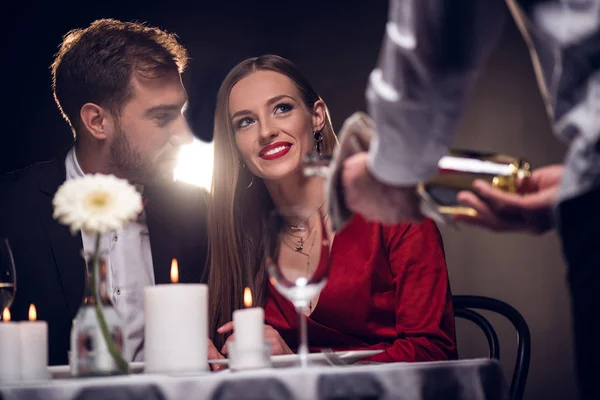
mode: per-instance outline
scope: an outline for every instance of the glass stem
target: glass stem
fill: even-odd
[[[308,350],[307,327],[307,318],[305,312],[306,307],[298,307],[297,310],[299,318],[299,339],[298,354],[301,368],[308,368],[308,356],[309,352]]]

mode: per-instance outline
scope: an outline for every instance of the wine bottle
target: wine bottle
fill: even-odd
[[[526,160],[504,154],[480,152],[467,150],[451,150],[448,154],[440,159],[438,163],[438,173],[431,179],[418,185],[417,190],[422,200],[421,211],[427,216],[439,222],[448,223],[452,215],[459,215],[476,216],[477,212],[473,208],[460,204],[457,199],[458,192],[465,190],[472,190],[473,183],[477,178],[488,182],[491,186],[507,192],[516,193],[519,181],[530,176],[531,172],[531,166]]]

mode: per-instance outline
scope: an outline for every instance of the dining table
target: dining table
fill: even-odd
[[[509,390],[499,362],[495,359],[482,358],[450,361],[349,365],[315,365],[308,368],[302,368],[293,365],[241,371],[226,369],[216,372],[207,371],[192,373],[164,374],[149,374],[143,372],[143,365],[137,367],[134,372],[128,375],[104,377],[71,378],[67,366],[50,368],[52,377],[45,381],[6,383],[0,384],[0,400],[58,400],[135,399],[168,400],[191,399],[200,400],[259,399],[263,400],[288,399],[317,399],[322,400],[359,399],[408,399],[415,400],[456,399],[475,400],[479,399],[500,400],[509,399]]]

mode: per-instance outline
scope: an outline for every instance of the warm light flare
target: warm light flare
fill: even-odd
[[[178,264],[177,259],[173,259],[172,262],[170,272],[171,283],[178,283],[179,281],[179,277]]]
[[[214,149],[213,142],[208,143],[195,139],[192,143],[181,148],[178,155],[177,164],[174,170],[174,180],[185,182],[210,190],[212,182],[212,174],[214,154]]]
[[[245,307],[252,307],[253,302],[252,301],[252,295],[251,291],[249,287],[246,287],[244,290],[244,303]]]
[[[10,312],[8,308],[4,308],[2,315],[2,320],[5,322],[9,322],[11,320],[11,316]]]
[[[29,319],[29,321],[36,321],[37,319],[37,312],[36,307],[32,304],[30,304],[28,315]]]

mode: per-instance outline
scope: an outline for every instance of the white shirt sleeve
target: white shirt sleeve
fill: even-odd
[[[377,125],[377,135],[369,151],[369,169],[377,179],[387,184],[397,186],[409,186],[429,178],[435,174],[438,161],[447,151],[468,94],[476,79],[487,57],[499,38],[507,15],[507,10],[503,0],[462,0],[458,2],[410,0],[391,0],[388,22],[378,65],[371,73],[367,89],[368,110]]]
[[[591,0],[586,2],[568,1],[537,2],[529,7],[523,17],[540,66],[537,76],[553,128],[558,137],[570,145],[564,161],[564,173],[557,199],[558,202],[579,196],[600,186],[600,0]]]

